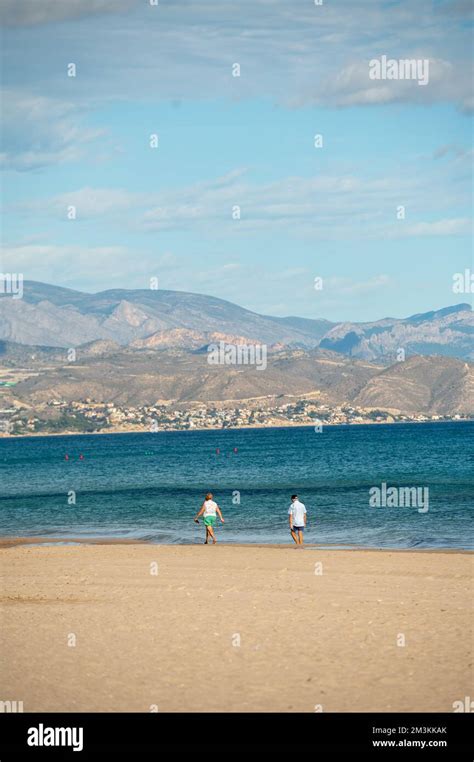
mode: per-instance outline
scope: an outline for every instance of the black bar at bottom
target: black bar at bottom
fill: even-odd
[[[349,713],[337,714],[215,713],[211,714],[193,713],[143,713],[80,713],[13,713],[0,715],[0,761],[4,762],[25,757],[33,759],[93,759],[107,751],[120,751],[125,754],[140,750],[140,759],[156,759],[156,751],[205,745],[209,751],[242,747],[302,746],[321,754],[322,759],[328,759],[333,751],[359,751],[376,755],[416,752],[421,760],[452,756],[459,760],[472,760],[473,715],[432,713],[386,714]]]

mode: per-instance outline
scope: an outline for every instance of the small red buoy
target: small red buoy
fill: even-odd
[[[216,454],[219,455],[220,453],[220,449],[218,448],[216,448]]]
[[[236,447],[234,447],[233,450],[234,453],[237,453],[238,452],[238,448]]]
[[[84,455],[82,454],[80,454],[79,458],[80,460],[84,460]]]
[[[67,453],[65,456],[65,460],[67,461],[69,460],[69,456]]]

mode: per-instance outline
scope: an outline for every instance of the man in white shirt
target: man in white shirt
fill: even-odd
[[[293,539],[296,544],[302,546],[303,544],[303,533],[306,526],[307,512],[304,504],[298,500],[298,495],[291,495],[291,504],[288,511],[289,519],[290,532]]]

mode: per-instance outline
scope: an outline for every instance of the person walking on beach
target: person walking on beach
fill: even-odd
[[[203,516],[204,523],[206,530],[205,544],[208,544],[210,537],[212,540],[212,544],[216,544],[217,540],[214,533],[214,528],[216,525],[218,515],[222,523],[225,523],[223,516],[219,507],[213,499],[212,493],[207,493],[200,510],[193,521],[199,524],[199,516]]]
[[[296,545],[303,546],[303,533],[306,526],[307,514],[306,508],[304,504],[298,500],[298,495],[291,495],[291,503],[288,511],[290,531],[292,537]]]

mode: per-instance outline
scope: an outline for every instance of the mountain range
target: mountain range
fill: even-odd
[[[73,402],[87,399],[129,407],[159,404],[185,406],[195,402],[213,405],[277,406],[299,398],[309,398],[331,407],[348,404],[365,409],[380,409],[412,414],[472,417],[474,411],[473,314],[467,303],[401,319],[387,318],[369,323],[335,323],[321,319],[263,316],[221,299],[202,295],[175,291],[113,290],[90,294],[35,282],[26,282],[22,299],[0,297],[0,407],[17,406],[34,412],[55,401]],[[258,343],[268,345],[265,372],[253,365],[209,365],[208,346],[222,342],[233,345]]]
[[[471,305],[464,303],[400,319],[387,317],[377,321],[361,323],[344,322],[336,323],[327,320],[296,317],[275,317],[259,314],[219,298],[193,293],[165,290],[135,290],[115,289],[92,294],[33,281],[25,281],[23,299],[15,299],[7,294],[0,294],[0,340],[27,346],[74,348],[98,341],[113,342],[119,346],[138,350],[175,348],[196,350],[216,341],[259,343],[267,345],[271,351],[284,348],[310,350],[318,348],[349,357],[390,366],[398,358],[401,349],[407,357],[417,355],[442,355],[467,360],[474,360],[474,319]]]

